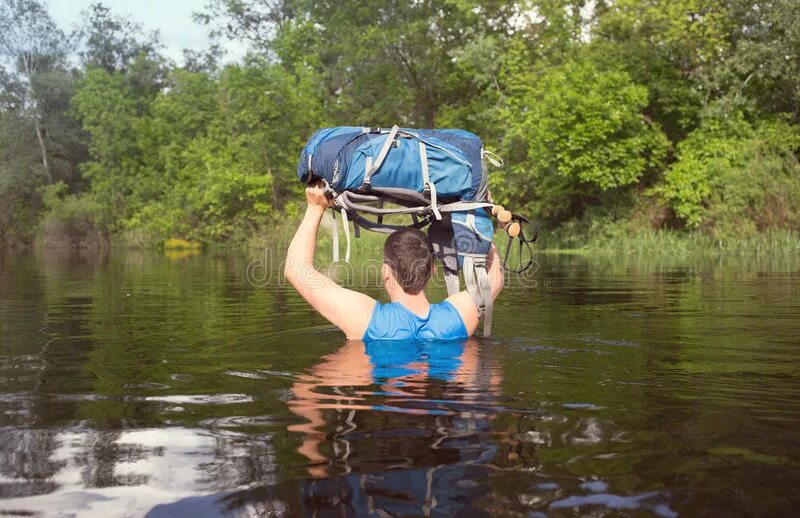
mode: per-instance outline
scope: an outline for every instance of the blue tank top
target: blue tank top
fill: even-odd
[[[428,315],[424,318],[415,314],[397,302],[385,304],[376,303],[370,322],[363,338],[364,341],[377,340],[461,340],[467,338],[468,334],[462,318],[454,306],[447,301],[436,304],[431,304]]]

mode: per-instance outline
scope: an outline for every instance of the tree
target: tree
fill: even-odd
[[[498,2],[484,3],[471,0],[428,0],[417,2],[354,1],[320,2],[307,0],[283,1],[252,0],[248,1],[216,0],[202,18],[208,23],[221,19],[228,36],[243,37],[253,42],[269,59],[277,60],[289,69],[300,66],[311,68],[324,84],[329,96],[328,113],[341,122],[380,125],[402,124],[433,127],[441,106],[449,100],[463,96],[472,81],[460,75],[453,56],[465,45],[486,35],[505,33],[507,18],[514,16],[514,2]]]
[[[57,67],[65,56],[66,42],[64,34],[54,23],[42,4],[35,0],[3,0],[0,4],[0,57],[16,69],[20,76],[23,96],[21,101],[26,115],[33,121],[36,136],[40,150],[42,166],[49,172],[50,167],[45,132],[41,121],[42,115],[34,89],[35,75]]]
[[[84,66],[88,68],[98,67],[110,72],[127,72],[141,55],[153,59],[157,56],[160,45],[158,31],[144,36],[142,26],[128,18],[113,15],[109,8],[99,3],[95,3],[82,13],[82,17],[85,21],[75,32],[74,37],[83,44],[78,53]]]
[[[646,112],[651,119],[660,121],[665,131],[673,142],[681,139],[698,124],[704,107],[721,94],[713,85],[714,71],[718,63],[730,55],[730,18],[726,0],[618,0],[611,2],[598,2],[589,49],[594,60],[604,64],[624,67],[635,82],[647,87],[650,96]]]
[[[657,125],[642,115],[648,101],[647,89],[633,83],[627,73],[618,69],[603,70],[588,62],[571,60],[558,67],[528,69],[524,54],[520,54],[517,60],[509,60],[504,72],[507,98],[502,114],[507,128],[503,145],[509,168],[505,178],[495,175],[495,190],[522,206],[526,205],[550,223],[557,223],[569,217],[580,216],[585,205],[595,201],[602,193],[637,183],[645,173],[658,167],[666,152],[667,142]]]
[[[718,61],[709,78],[711,87],[720,91],[722,108],[728,113],[743,110],[756,117],[786,112],[794,123],[800,122],[800,2],[793,0],[771,0],[755,2],[742,0],[729,0],[732,52],[723,60]]]

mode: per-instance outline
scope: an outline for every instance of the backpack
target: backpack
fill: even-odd
[[[340,212],[347,243],[345,260],[349,262],[350,246],[349,221],[353,222],[356,236],[360,227],[377,232],[390,233],[405,227],[422,228],[429,226],[428,233],[436,256],[442,264],[448,295],[460,291],[458,272],[463,272],[466,287],[483,318],[484,337],[491,334],[492,300],[486,265],[486,260],[495,233],[489,212],[496,205],[488,200],[488,162],[500,167],[503,161],[484,149],[481,139],[472,133],[457,129],[430,130],[393,127],[389,129],[346,126],[320,129],[312,136],[301,152],[297,173],[299,179],[308,184],[321,180],[324,190],[332,196]],[[411,223],[405,226],[384,224],[384,215],[403,214],[411,216]],[[339,260],[338,231],[334,218],[334,262]],[[534,241],[521,233],[520,246]],[[522,216],[513,216],[516,221],[528,223]],[[530,259],[521,271],[530,266]],[[388,202],[396,207],[385,207]]]

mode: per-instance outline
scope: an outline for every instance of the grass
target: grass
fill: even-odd
[[[710,267],[732,271],[753,271],[796,272],[800,270],[800,234],[790,231],[770,231],[737,239],[720,240],[698,232],[684,232],[665,230],[645,230],[625,235],[620,234],[587,239],[585,245],[578,247],[560,247],[558,242],[547,243],[547,235],[541,237],[537,251],[547,254],[569,254],[593,257],[593,263],[631,267],[641,266],[650,269],[669,269],[677,266]]]
[[[800,234],[790,231],[780,231],[776,230],[737,239],[720,240],[709,235],[697,232],[684,232],[668,230],[644,230],[631,234],[621,234],[596,238],[589,238],[584,246],[576,248],[547,247],[546,236],[543,245],[548,251],[629,254],[684,256],[703,254],[746,256],[766,254],[795,255],[800,253]]]
[[[541,232],[534,253],[583,255],[618,263],[657,263],[666,267],[673,265],[699,265],[705,263],[725,264],[759,270],[792,271],[800,270],[800,233],[786,230],[775,230],[733,239],[720,240],[701,232],[645,229],[631,232],[630,225],[599,222],[589,227],[565,225],[554,232]],[[297,227],[298,219],[286,218],[266,227],[252,229],[223,242],[209,242],[203,246],[199,242],[173,238],[163,242],[163,250],[174,252],[179,259],[189,256],[178,252],[190,251],[196,253],[202,249],[211,252],[231,250],[259,250],[270,249],[283,256]],[[360,238],[356,239],[351,228],[351,259],[355,262],[381,257],[385,235],[362,230]],[[332,261],[332,239],[330,213],[322,220],[317,247],[317,257],[322,265]],[[117,240],[117,244],[134,245],[148,242],[147,236],[132,235],[128,233]],[[341,219],[338,218],[340,259],[345,257],[345,237],[341,227]],[[504,234],[498,230],[498,248],[503,252],[505,245]]]

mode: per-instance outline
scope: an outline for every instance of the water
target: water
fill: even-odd
[[[0,514],[64,516],[151,516],[416,515],[420,516],[711,515],[791,514],[800,508],[800,279],[797,266],[707,262],[693,264],[539,255],[536,274],[505,289],[497,304],[494,337],[459,344],[374,346],[345,341],[274,275],[248,279],[249,254],[180,256],[155,253],[75,253],[49,251],[32,254],[0,254]]]

